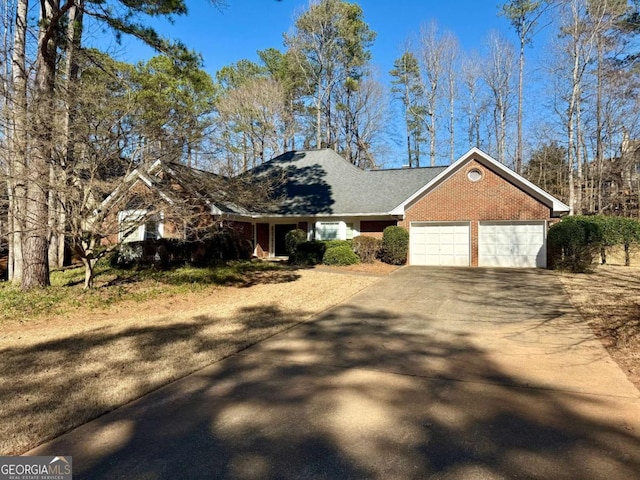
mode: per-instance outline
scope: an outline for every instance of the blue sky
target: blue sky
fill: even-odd
[[[227,6],[220,8],[213,6],[206,0],[187,0],[189,11],[187,16],[176,18],[173,24],[161,19],[153,25],[162,35],[182,42],[202,55],[205,69],[212,77],[221,68],[242,59],[258,60],[256,51],[271,48],[284,49],[283,33],[291,30],[296,14],[308,8],[309,0],[226,0]],[[463,51],[482,50],[484,40],[491,30],[496,30],[516,45],[517,38],[508,20],[499,15],[499,7],[505,0],[359,0],[358,4],[362,7],[365,20],[378,35],[372,47],[372,65],[377,79],[388,86],[390,79],[388,73],[406,41],[418,34],[421,25],[436,21],[442,31],[447,30],[455,34]],[[525,96],[525,123],[534,116],[539,107],[540,92],[532,93],[541,85],[537,74],[536,55],[543,50],[545,31],[535,39],[534,48],[527,51],[528,80],[524,88],[533,94]],[[150,58],[155,53],[135,39],[123,39],[123,45],[117,46],[111,43],[120,59],[133,63]],[[388,145],[392,150],[392,163],[400,163],[404,149],[399,132],[403,128],[392,125]],[[94,32],[93,41],[102,49],[108,48],[109,42],[104,32]],[[456,156],[463,154],[470,146],[460,134],[456,146]],[[394,101],[391,108],[398,108]]]
[[[308,6],[308,0],[227,0],[227,6],[219,9],[204,1],[188,1],[189,15],[175,19],[174,25],[163,21],[155,23],[156,28],[166,36],[183,41],[187,46],[203,54],[206,70],[212,75],[222,67],[244,58],[257,60],[256,51],[272,47],[283,49],[283,34],[291,28],[295,14]],[[456,34],[464,50],[480,49],[483,39],[490,30],[497,29],[509,38],[515,38],[508,21],[497,14],[499,0],[455,0],[451,1],[435,0],[363,0],[358,2],[364,11],[365,20],[378,35],[372,49],[374,65],[384,80],[404,42],[419,31],[420,25],[435,20],[443,30],[449,30]],[[120,56],[124,60],[132,62],[148,59],[154,53],[134,40],[127,40]]]

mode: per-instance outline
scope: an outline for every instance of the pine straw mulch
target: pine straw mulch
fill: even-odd
[[[557,273],[573,304],[578,310],[612,357],[624,371],[629,379],[640,389],[640,267],[636,266],[627,267],[616,265],[595,266],[591,273],[575,274],[564,272]]]

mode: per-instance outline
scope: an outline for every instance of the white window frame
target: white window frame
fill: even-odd
[[[326,240],[343,239],[344,235],[341,235],[343,229],[341,228],[343,222],[337,221],[320,221],[316,223],[316,238],[319,240]],[[335,227],[335,238],[325,238],[325,228],[330,225]]]
[[[125,210],[118,212],[118,224],[119,228],[118,237],[119,242],[126,243],[141,241],[146,240],[146,232],[147,222],[139,224],[132,232],[126,235],[120,226],[128,221],[132,223],[136,223],[142,220],[148,214],[148,210],[141,210]],[[161,212],[152,220],[156,222],[157,228],[157,239],[164,238],[164,213]]]

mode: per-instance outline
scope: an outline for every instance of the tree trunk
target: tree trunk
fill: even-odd
[[[521,175],[523,172],[523,99],[523,83],[524,61],[525,38],[523,32],[520,39],[519,67],[518,92],[518,108],[517,131],[517,141],[515,165],[515,172]]]
[[[453,164],[455,160],[455,93],[455,78],[452,66],[449,75],[449,104],[450,126],[450,164]]]
[[[406,133],[407,143],[408,165],[412,169],[413,165],[411,147],[411,137],[410,120],[409,115],[411,106],[410,101],[409,82],[408,75],[405,73],[404,78],[404,84],[405,90],[404,94],[405,122]],[[405,67],[405,72],[406,72],[406,65]]]
[[[581,117],[580,92],[576,98],[575,137],[575,145],[576,167],[577,193],[576,191],[576,211],[578,214],[582,214],[584,210],[584,201],[583,197],[584,183],[584,173],[582,159],[582,145],[581,138],[582,134]]]
[[[630,266],[630,245],[629,243],[625,243],[624,245],[625,259],[625,266]]]
[[[82,262],[85,268],[84,290],[91,289],[94,287],[95,271],[95,266],[97,263],[98,259],[89,257],[89,258],[82,257]]]
[[[322,104],[321,95],[319,91],[318,96],[316,103],[316,148],[318,149],[322,148],[322,133],[321,116]]]
[[[430,162],[431,166],[436,166],[436,126],[435,109],[431,113],[430,118],[431,122],[430,123]]]
[[[603,133],[602,110],[602,61],[603,63],[602,40],[601,35],[598,35],[597,42],[597,64],[596,73],[597,77],[596,94],[596,161],[597,177],[594,182],[596,190],[596,204],[597,212],[601,214],[602,208],[602,197],[603,163]]]
[[[10,227],[10,251],[8,268],[9,280],[15,283],[21,283],[23,271],[22,233],[24,229],[26,194],[27,126],[27,78],[25,58],[26,54],[26,45],[28,0],[18,0],[16,11],[12,65],[13,101],[11,131],[9,135],[10,158],[9,163],[9,180],[10,209],[9,213]]]
[[[65,199],[65,170],[74,163],[75,150],[71,131],[74,120],[74,94],[79,71],[77,60],[77,52],[80,47],[83,15],[82,10],[84,1],[80,0],[77,6],[72,6],[68,12],[68,21],[66,33],[66,43],[62,90],[66,106],[62,112],[62,140],[63,149],[59,165],[52,162],[50,170],[49,213],[49,267],[62,267],[64,263],[66,218],[64,205]]]
[[[41,14],[35,77],[34,110],[34,145],[32,150],[27,179],[27,192],[25,234],[23,241],[23,254],[24,268],[22,282],[22,289],[27,290],[37,287],[45,287],[50,284],[49,274],[47,228],[49,219],[47,202],[49,186],[49,166],[52,162],[52,139],[51,120],[54,115],[55,75],[56,61],[55,26],[50,21],[58,7],[57,2],[44,2]]]

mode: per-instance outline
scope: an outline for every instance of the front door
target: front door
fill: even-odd
[[[286,248],[285,237],[288,232],[297,228],[297,224],[275,224],[274,227],[274,252],[275,256],[289,256]]]

